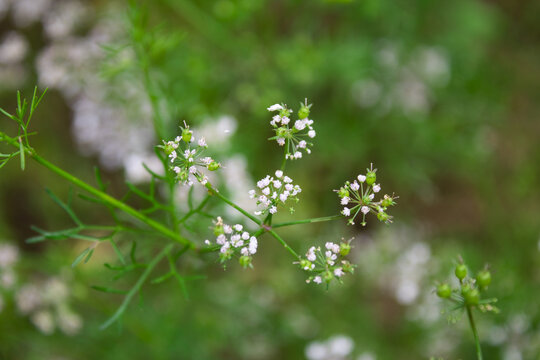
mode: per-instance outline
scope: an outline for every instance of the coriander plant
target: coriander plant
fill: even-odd
[[[273,114],[270,123],[275,136],[268,138],[283,149],[283,159],[279,168],[257,182],[256,189],[244,189],[258,208],[254,211],[249,211],[230,200],[212,181],[212,174],[222,168],[221,162],[207,155],[212,146],[199,136],[183,121],[178,134],[174,139],[161,139],[160,144],[155,146],[155,153],[162,165],[162,172],[157,172],[142,164],[152,179],[146,191],[126,181],[129,192],[121,200],[110,196],[98,168],[95,172],[97,186],[92,185],[40,156],[30,143],[31,136],[36,134],[29,131],[30,122],[45,93],[39,95],[36,87],[29,102],[17,92],[17,107],[14,114],[2,109],[3,114],[17,125],[17,134],[10,135],[0,130],[0,141],[13,150],[1,155],[0,168],[19,156],[21,170],[25,170],[27,157],[50,170],[83,192],[78,197],[109,210],[111,223],[103,225],[86,224],[74,211],[72,191],[66,202],[48,190],[48,194],[68,215],[75,225],[71,228],[53,231],[32,227],[38,234],[27,241],[33,243],[49,240],[75,239],[89,242],[89,246],[74,259],[72,266],[89,261],[98,245],[107,244],[111,246],[117,257],[116,264],[104,264],[109,269],[117,273],[116,278],[131,272],[139,272],[139,278],[128,291],[97,286],[95,290],[126,294],[118,310],[101,326],[106,328],[122,316],[133,299],[164,262],[169,270],[150,281],[157,284],[174,278],[187,296],[186,281],[195,277],[179,273],[179,259],[188,256],[206,258],[204,254],[211,253],[225,266],[229,260],[236,259],[243,268],[253,267],[259,243],[264,238],[277,240],[292,257],[291,263],[307,273],[307,283],[324,284],[328,287],[333,282],[341,282],[344,275],[353,272],[355,267],[346,258],[350,251],[352,240],[328,241],[323,245],[312,245],[303,257],[278,233],[280,227],[350,218],[346,223],[352,225],[361,212],[362,225],[366,225],[366,216],[371,213],[384,223],[390,223],[392,218],[387,212],[388,208],[395,205],[395,195],[384,195],[379,201],[374,198],[382,190],[372,165],[352,182],[347,181],[336,191],[343,209],[340,214],[306,219],[294,219],[294,204],[301,200],[302,187],[286,174],[288,163],[296,161],[311,153],[316,132],[310,118],[311,106],[305,99],[296,114],[285,104],[270,105],[267,110]],[[187,200],[188,212],[182,212],[175,200],[175,192],[181,187],[189,187],[191,193],[196,186],[204,187],[207,195],[196,205],[190,195]],[[221,202],[235,209],[243,216],[245,223],[229,224],[225,216],[209,214],[206,210],[214,202]],[[203,231],[193,231],[187,224],[188,219],[200,216],[213,230],[214,240],[207,239]],[[148,260],[137,254],[137,241],[139,237],[151,241],[153,256]],[[289,221],[274,223],[273,216],[284,209],[292,216]],[[147,208],[135,208],[129,201],[133,194],[149,204]],[[154,118],[157,129],[161,120],[157,112]],[[130,250],[126,251],[123,243],[130,243]],[[127,238],[121,234],[134,235]]]

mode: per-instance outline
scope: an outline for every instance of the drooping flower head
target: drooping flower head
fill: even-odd
[[[341,212],[344,216],[352,218],[347,222],[353,226],[356,215],[362,214],[362,225],[365,226],[365,219],[367,214],[371,212],[376,215],[379,220],[386,223],[392,223],[392,217],[386,213],[387,208],[396,204],[394,200],[398,197],[386,195],[380,200],[375,200],[376,195],[381,191],[381,185],[376,183],[377,178],[376,173],[377,169],[373,169],[372,163],[370,168],[366,170],[366,174],[360,174],[353,182],[347,181],[340,189],[335,190],[339,196],[341,205],[344,205],[343,210]]]

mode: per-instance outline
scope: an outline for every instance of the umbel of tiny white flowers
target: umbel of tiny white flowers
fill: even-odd
[[[221,164],[217,162],[210,157],[203,157],[202,155],[208,146],[203,136],[196,140],[188,125],[184,122],[184,127],[180,127],[181,131],[181,135],[177,136],[174,140],[165,142],[158,147],[163,149],[165,153],[170,159],[169,169],[175,173],[177,181],[190,186],[194,184],[192,178],[194,178],[204,186],[208,181],[208,177],[199,169],[205,168],[211,171],[215,171],[221,167]]]
[[[275,172],[275,177],[268,175],[257,182],[257,190],[250,190],[249,193],[250,198],[257,199],[257,204],[260,208],[255,213],[256,216],[267,214],[274,214],[278,211],[278,206],[285,204],[287,201],[291,200],[298,202],[299,200],[297,196],[302,190],[299,185],[293,184],[293,180],[284,174],[280,169]],[[294,212],[294,208],[290,208],[290,212]]]
[[[213,231],[216,238],[215,242],[220,248],[219,255],[221,263],[223,263],[231,259],[235,255],[239,256],[239,262],[244,268],[248,267],[252,267],[252,257],[257,251],[258,245],[258,241],[256,237],[249,234],[249,232],[245,231],[242,224],[229,225],[224,223],[222,217],[218,217],[214,223]],[[213,243],[206,239],[205,244],[211,246]]]
[[[316,133],[312,126],[314,121],[308,118],[310,111],[312,105],[307,103],[307,98],[304,103],[300,103],[300,108],[298,112],[298,119],[292,123],[290,118],[293,112],[284,104],[275,104],[267,108],[269,112],[279,112],[271,118],[270,123],[274,129],[276,135],[268,140],[276,140],[279,146],[286,146],[285,158],[293,160],[302,158],[302,151],[310,155],[313,144],[309,140],[315,137]]]
[[[350,217],[348,224],[354,225],[354,220],[359,213],[362,213],[362,226],[366,225],[365,219],[367,214],[371,212],[375,214],[380,221],[387,223],[392,223],[392,217],[386,213],[387,208],[396,204],[394,200],[398,198],[395,196],[384,195],[383,199],[377,201],[374,196],[381,191],[381,185],[376,183],[376,173],[377,169],[373,169],[373,163],[364,176],[362,173],[353,182],[347,181],[339,190],[335,190],[341,200],[341,203],[344,207],[341,213],[345,216]]]
[[[312,282],[316,284],[320,284],[324,282],[328,285],[334,279],[341,283],[342,278],[345,274],[354,272],[355,266],[343,258],[350,253],[351,247],[350,243],[352,239],[347,241],[343,241],[339,244],[331,242],[326,242],[324,249],[314,246],[310,247],[305,256],[305,257],[294,263],[299,265],[302,270],[309,272],[310,275],[306,281],[308,283]]]

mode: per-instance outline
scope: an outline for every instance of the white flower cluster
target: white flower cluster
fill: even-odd
[[[298,113],[299,119],[292,124],[290,117],[293,111],[288,109],[286,104],[275,104],[267,108],[268,111],[273,112],[279,111],[279,113],[274,115],[270,123],[273,127],[276,135],[269,140],[276,140],[279,146],[286,146],[285,158],[293,160],[302,158],[302,151],[308,154],[312,153],[310,147],[314,145],[306,140],[316,137],[316,133],[312,126],[314,121],[308,118],[311,105],[307,105],[307,100],[302,104]]]
[[[20,313],[29,316],[32,323],[44,334],[52,334],[57,326],[63,332],[68,335],[74,335],[78,333],[82,326],[82,320],[80,316],[72,311],[69,306],[69,300],[70,292],[65,282],[57,278],[51,278],[43,283],[36,284],[30,283],[23,285],[16,293],[15,298],[17,307]]]
[[[299,200],[297,196],[302,190],[299,185],[294,185],[292,179],[284,174],[280,169],[275,172],[275,177],[268,175],[257,182],[258,191],[254,190],[250,190],[249,193],[250,198],[257,199],[257,205],[263,208],[254,212],[258,216],[268,213],[275,214],[279,205],[284,204],[290,199]]]
[[[256,237],[251,235],[248,231],[245,231],[243,225],[240,224],[230,225],[224,223],[222,217],[217,217],[214,228],[214,233],[216,237],[215,243],[220,247],[220,259],[222,263],[232,258],[236,254],[240,256],[239,261],[242,266],[245,267],[251,266],[252,257],[257,251],[258,245],[258,241]],[[204,244],[211,246],[213,244],[207,239]]]
[[[354,220],[359,213],[362,212],[362,225],[365,226],[365,216],[370,212],[376,214],[379,220],[386,223],[392,222],[392,217],[386,213],[386,209],[390,206],[395,205],[395,196],[384,195],[383,199],[379,201],[374,201],[375,194],[380,192],[381,188],[380,184],[376,184],[376,170],[371,164],[371,168],[367,170],[366,175],[360,174],[352,183],[348,181],[339,190],[335,190],[338,194],[344,207],[341,213],[347,217],[353,216],[348,223],[354,226]]]
[[[305,255],[305,259],[301,259],[295,264],[299,264],[302,269],[311,273],[310,277],[305,281],[308,283],[313,282],[320,285],[323,281],[328,285],[334,278],[340,282],[343,275],[354,272],[354,266],[348,261],[343,259],[351,250],[350,241],[338,244],[331,242],[326,242],[324,250],[319,247],[311,246]]]
[[[0,289],[11,290],[15,284],[16,280],[16,275],[14,269],[14,267],[18,260],[19,256],[19,249],[15,246],[8,243],[0,243]]]
[[[203,157],[202,155],[207,147],[205,137],[200,137],[197,141],[188,126],[184,123],[185,127],[181,127],[182,131],[181,136],[177,136],[173,141],[164,142],[164,145],[160,146],[168,156],[171,162],[170,169],[175,172],[179,182],[192,186],[193,182],[192,178],[194,178],[203,185],[207,185],[208,178],[205,174],[201,172],[199,168],[202,167],[212,171],[219,169],[222,166],[210,157]]]

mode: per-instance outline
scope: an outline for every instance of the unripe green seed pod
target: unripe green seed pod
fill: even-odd
[[[214,161],[213,161],[207,165],[208,170],[213,171],[215,171],[221,167],[222,166],[218,163]]]
[[[224,230],[222,225],[218,225],[214,227],[214,231],[213,231],[215,236],[220,236],[218,235],[224,234]]]
[[[437,294],[440,298],[450,298],[452,291],[449,285],[445,283],[438,285],[436,292]]]
[[[455,269],[455,275],[459,280],[463,280],[467,275],[467,267],[463,264],[458,264]]]
[[[376,179],[376,173],[373,171],[368,171],[366,175],[366,184],[371,186],[372,185],[375,183]]]
[[[340,254],[343,256],[345,256],[349,254],[351,249],[351,247],[349,243],[341,243],[340,246]]]
[[[167,154],[165,155],[169,155],[175,150],[174,148],[171,144],[166,144],[164,147],[164,152]]]
[[[468,288],[467,290],[462,292],[463,296],[467,305],[477,305],[479,302],[480,298],[479,291],[475,289]]]
[[[192,136],[192,131],[189,130],[189,128],[186,128],[182,130],[182,135],[181,135],[184,142],[189,143],[190,143]]]
[[[241,266],[245,268],[249,266],[251,264],[251,260],[252,260],[250,256],[244,256],[246,255],[239,257],[239,262]]]
[[[354,271],[354,266],[348,261],[344,260],[343,262],[342,260],[342,268],[345,273],[353,273]]]
[[[338,192],[338,196],[341,198],[350,196],[349,195],[349,191],[344,187],[341,187]]]
[[[303,105],[302,105],[298,112],[298,115],[299,119],[304,119],[308,117],[310,112],[309,108],[307,106]]]
[[[309,260],[305,259],[302,259],[300,262],[300,267],[304,270],[311,270],[312,264]]]
[[[481,288],[485,288],[489,286],[492,280],[490,272],[487,270],[482,270],[477,274],[476,279],[478,284]]]
[[[327,283],[331,282],[334,277],[333,273],[330,271],[326,271],[324,275],[324,279]]]
[[[287,138],[288,136],[288,130],[284,127],[279,127],[276,132],[277,136],[283,138]]]
[[[384,207],[388,207],[394,205],[393,199],[392,198],[385,195],[385,196],[380,204]]]
[[[380,221],[384,222],[388,220],[389,218],[388,214],[387,214],[384,212],[379,212],[377,213],[377,217]]]

